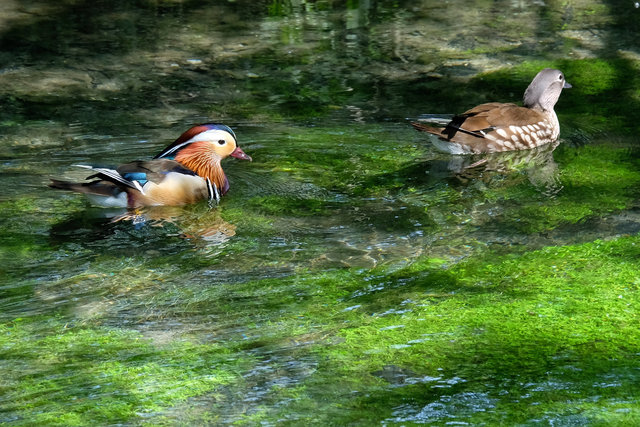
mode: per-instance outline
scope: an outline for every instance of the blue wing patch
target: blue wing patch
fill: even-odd
[[[140,183],[143,187],[148,181],[146,172],[130,172],[128,173],[124,173],[122,176],[126,179],[130,181],[136,181]]]

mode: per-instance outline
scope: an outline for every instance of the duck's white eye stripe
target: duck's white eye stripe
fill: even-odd
[[[196,135],[189,140],[184,143],[189,143],[199,141],[206,141],[217,142],[221,140],[225,140],[230,135],[228,132],[216,129],[211,129],[200,133]]]

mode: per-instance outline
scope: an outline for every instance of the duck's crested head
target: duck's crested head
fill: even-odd
[[[560,70],[548,68],[545,68],[538,73],[527,88],[524,94],[524,105],[525,107],[542,111],[548,111],[553,110],[563,88],[571,88],[572,86],[566,82],[564,74]]]
[[[154,158],[165,158],[174,160],[196,173],[200,177],[208,179],[218,190],[223,195],[229,190],[229,183],[220,164],[221,160],[229,156],[251,161],[251,157],[244,153],[237,145],[236,136],[232,129],[225,125],[216,123],[207,123],[192,127]]]
[[[210,155],[216,158],[221,159],[231,156],[241,159],[247,160],[251,160],[251,157],[244,153],[237,144],[236,136],[232,129],[225,125],[217,123],[207,123],[195,126],[185,132],[171,144],[153,158],[176,158],[182,150],[192,151],[197,147],[199,152],[206,152]]]

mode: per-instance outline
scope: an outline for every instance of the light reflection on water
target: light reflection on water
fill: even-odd
[[[512,181],[541,198],[554,197],[563,189],[558,187],[558,168],[550,146],[545,151],[490,158],[479,164],[477,159],[444,158],[419,141],[425,157],[409,163],[406,168],[375,179],[385,181],[398,174],[404,185],[381,195],[354,195],[316,186],[311,176],[296,181],[294,172],[270,170],[272,157],[295,156],[296,150],[308,148],[294,138],[281,139],[263,130],[247,136],[245,150],[257,159],[250,167],[229,161],[225,166],[233,188],[221,205],[211,209],[204,205],[184,208],[149,209],[138,218],[118,218],[124,212],[90,208],[79,202],[75,211],[39,228],[54,249],[32,264],[19,267],[27,279],[38,283],[36,292],[29,299],[18,297],[3,300],[3,317],[46,314],[61,308],[81,323],[98,319],[107,326],[136,329],[160,345],[189,335],[217,342],[233,342],[242,337],[259,342],[267,332],[248,325],[243,318],[225,316],[218,312],[178,314],[173,312],[174,300],[156,297],[178,282],[182,289],[173,295],[178,299],[184,291],[196,295],[202,289],[267,278],[288,277],[302,267],[323,270],[350,267],[368,269],[382,264],[404,265],[424,253],[455,262],[490,244],[527,249],[575,239],[587,240],[598,234],[591,223],[576,226],[593,230],[591,235],[559,230],[544,236],[506,231],[490,222],[500,213],[501,203],[481,199],[487,189],[498,189]],[[237,402],[222,409],[228,423],[238,421],[238,411],[252,411],[269,399],[271,389],[298,385],[315,372],[317,361],[292,358],[292,346],[283,343],[279,349],[256,348],[253,353],[264,361],[246,375],[247,386]],[[395,408],[388,424],[461,422],[479,412],[494,410],[496,399],[486,392],[441,394],[438,399],[425,405],[406,404]],[[323,200],[321,215],[299,215],[289,212],[265,213],[266,225],[257,225],[241,217],[226,222],[225,211],[235,209],[257,213],[251,199],[272,194],[298,200]],[[61,154],[47,170],[64,170],[64,166],[80,160],[74,152],[66,159]],[[449,212],[450,196],[462,193],[467,199],[456,212]],[[356,160],[370,151],[364,144],[350,146]],[[46,193],[45,200],[77,199],[82,196]],[[216,399],[203,395],[192,404],[211,405]],[[401,315],[406,306],[387,306],[386,312]],[[435,381],[433,387],[450,386],[451,377]],[[302,347],[322,343],[322,337],[311,337]],[[273,321],[263,315],[251,319],[258,324]],[[97,152],[82,154],[83,160],[105,155]],[[409,348],[413,343],[398,343],[394,349]],[[364,294],[384,290],[384,283],[380,289],[363,289]],[[369,140],[374,147],[379,141],[374,134]],[[299,127],[291,127],[289,133],[301,132]],[[630,216],[626,224],[639,224]],[[38,164],[24,153],[24,160]],[[179,406],[174,411],[193,411]],[[194,264],[194,257],[207,261]],[[405,384],[418,382],[408,377]],[[395,124],[388,129],[398,132]],[[41,177],[34,175],[34,185]],[[427,204],[429,215],[423,216]]]
[[[203,204],[194,207],[152,208],[132,216],[121,210],[109,210],[85,207],[80,196],[46,191],[44,201],[71,200],[79,204],[74,213],[62,217],[40,230],[57,250],[30,265],[20,267],[30,277],[55,284],[39,288],[40,297],[64,305],[73,303],[66,297],[65,277],[73,277],[106,252],[113,258],[124,257],[154,264],[163,257],[174,256],[177,262],[195,257],[209,260],[203,265],[194,267],[204,278],[190,277],[191,287],[209,286],[212,279],[217,283],[236,282],[294,274],[298,268],[331,269],[348,267],[371,268],[382,264],[403,265],[424,254],[454,262],[490,245],[519,250],[569,242],[587,241],[603,231],[594,221],[541,235],[506,230],[494,221],[502,215],[502,201],[486,201],[483,195],[487,190],[498,189],[513,182],[542,200],[553,197],[562,190],[551,146],[525,152],[470,158],[447,157],[432,150],[427,143],[419,140],[415,144],[424,150],[424,159],[410,160],[405,168],[375,176],[372,181],[354,181],[354,187],[373,185],[395,179],[402,183],[398,189],[381,195],[355,196],[315,185],[312,176],[301,176],[294,171],[274,171],[270,168],[281,159],[294,158],[299,150],[313,149],[338,153],[343,147],[353,153],[353,169],[359,169],[358,158],[369,154],[376,144],[403,143],[377,139],[378,130],[369,135],[368,144],[349,142],[349,132],[331,136],[330,142],[302,142],[293,137],[284,138],[261,127],[247,132],[244,139],[241,126],[238,132],[245,150],[257,160],[248,166],[228,160],[224,165],[232,184],[231,191],[220,206],[210,208]],[[23,167],[44,172],[45,176],[33,175],[32,188],[44,184],[46,177],[74,163],[92,163],[93,158],[105,160],[119,143],[109,137],[109,143],[92,145],[92,151],[60,152],[54,148],[55,162],[44,165],[29,152],[20,154],[16,161]],[[312,215],[286,211],[266,212],[252,204],[253,197],[277,196],[299,201],[303,207],[307,201],[320,201],[321,212]],[[624,228],[637,230],[634,212],[628,212],[603,222],[613,234]],[[230,209],[263,215],[263,223],[256,224],[235,216],[232,222],[225,220],[225,211]],[[131,137],[125,137],[120,144],[128,148],[120,156],[145,157],[149,144],[130,145]],[[92,295],[93,285],[73,283],[68,293]],[[305,128],[280,126],[288,135],[303,132]],[[63,269],[51,274],[51,267],[64,258]],[[400,126],[391,123],[386,132],[398,133]],[[185,271],[179,270],[162,272],[176,278]],[[17,197],[26,188],[17,186],[10,189]],[[366,125],[349,131],[367,133]],[[451,203],[450,197],[461,198],[462,204]],[[413,135],[410,129],[400,131],[402,136]],[[335,137],[344,142],[336,150]],[[21,308],[17,306],[5,314],[18,312]],[[24,180],[24,175],[15,174],[15,179]],[[49,310],[30,307],[30,311]]]
[[[74,322],[137,330],[160,346],[190,336],[201,342],[255,342],[249,353],[260,361],[245,375],[247,383],[222,411],[230,424],[268,402],[271,389],[292,387],[317,372],[318,357],[297,353],[301,348],[327,344],[322,325],[298,341],[279,342],[276,348],[261,345],[280,318],[291,316],[290,308],[279,306],[266,313],[259,296],[233,288],[247,281],[295,276],[299,272],[405,266],[423,254],[456,262],[485,249],[515,253],[555,244],[575,243],[640,231],[637,208],[534,234],[511,226],[508,208],[528,198],[541,205],[562,196],[563,165],[554,158],[579,144],[609,144],[608,135],[592,136],[597,130],[562,127],[569,144],[516,153],[454,158],[436,153],[424,138],[411,129],[404,118],[427,112],[448,114],[468,105],[467,94],[437,92],[443,79],[458,88],[462,78],[562,49],[563,39],[549,30],[544,3],[503,2],[501,11],[490,11],[485,22],[476,18],[484,9],[460,8],[458,2],[361,2],[347,9],[320,2],[274,2],[269,17],[262,2],[152,3],[152,11],[117,1],[114,11],[105,3],[64,10],[66,3],[45,5],[34,1],[0,19],[12,32],[4,35],[0,63],[2,106],[0,110],[0,200],[9,206],[2,217],[13,246],[23,239],[32,243],[26,254],[5,259],[0,318],[61,315]],[[151,157],[193,123],[220,120],[236,129],[242,148],[256,160],[251,165],[227,160],[224,166],[232,188],[220,206],[149,209],[132,216],[85,206],[80,196],[51,192],[45,187],[49,177],[85,177],[69,168],[73,163],[112,164]],[[451,389],[430,401],[397,405],[387,423],[461,423],[478,412],[495,410],[496,398],[489,392],[458,392]],[[386,380],[391,388],[419,384],[447,390],[463,382],[459,377],[417,377],[409,370],[391,366],[373,375]],[[587,30],[571,37],[577,56],[596,51],[603,40]],[[519,18],[517,33],[501,35],[485,24],[505,17]],[[385,304],[374,317],[411,313],[412,301]],[[530,394],[566,387],[566,383],[549,381],[524,386]],[[372,295],[392,285],[381,282],[364,286],[346,299]],[[229,314],[214,307],[218,300],[237,304],[238,312]],[[217,398],[206,395],[188,402],[210,408]],[[407,161],[394,160],[386,171],[379,166],[401,149]],[[334,165],[348,152],[350,175]],[[617,387],[616,376],[594,383],[596,387]],[[192,409],[179,405],[167,416],[179,418]],[[398,350],[417,344],[415,340],[394,344]],[[632,37],[624,31],[615,44]],[[568,13],[560,18],[568,26],[572,18]],[[315,159],[297,160],[310,152]],[[362,308],[355,303],[344,312]],[[542,33],[541,39],[522,36]]]

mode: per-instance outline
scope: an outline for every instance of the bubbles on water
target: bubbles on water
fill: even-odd
[[[494,409],[496,405],[496,399],[490,397],[488,393],[474,392],[463,392],[458,394],[440,396],[439,400],[427,404],[421,407],[413,404],[405,404],[395,408],[392,414],[392,418],[385,420],[388,422],[401,423],[401,422],[424,423],[429,423],[444,422],[449,425],[470,425],[463,420],[471,416],[476,413],[489,411]]]
[[[403,328],[406,326],[401,324],[402,325],[393,325],[380,328],[379,327],[379,331],[393,330],[394,329]]]

